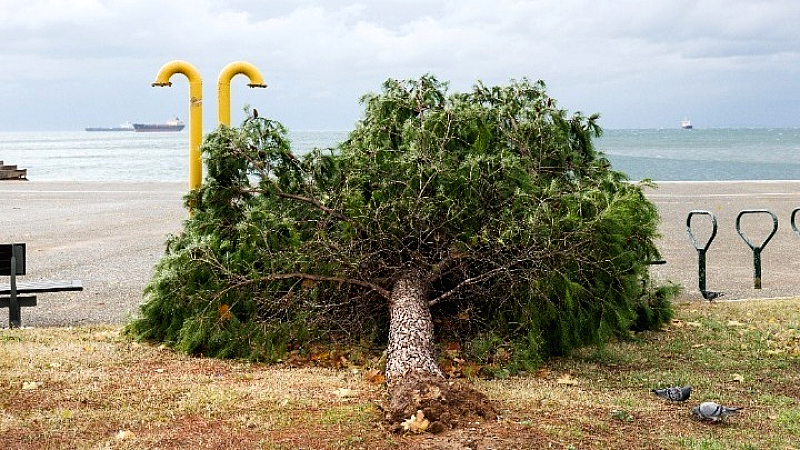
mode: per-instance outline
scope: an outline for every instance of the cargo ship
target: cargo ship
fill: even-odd
[[[126,122],[117,127],[85,127],[85,131],[97,132],[101,131],[105,132],[106,131],[114,132],[123,131],[134,131],[134,126],[130,122]]]
[[[169,120],[165,123],[152,124],[142,123],[133,123],[132,126],[136,132],[175,132],[183,130],[186,125],[176,117],[176,118]]]

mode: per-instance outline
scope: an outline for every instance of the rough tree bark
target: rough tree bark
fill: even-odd
[[[436,361],[434,345],[434,332],[432,318],[427,299],[428,288],[419,273],[413,272],[403,277],[396,282],[392,290],[390,305],[390,325],[387,352],[387,360],[385,374],[390,387],[408,373],[415,372],[438,378],[445,378]]]
[[[430,423],[430,431],[436,432],[457,426],[460,420],[471,417],[494,418],[495,411],[486,396],[463,383],[451,382],[445,377],[438,364],[434,344],[434,328],[428,298],[427,282],[421,273],[412,271],[399,279],[393,286],[390,303],[390,329],[385,372],[390,400],[387,419],[398,428],[401,421],[421,412]]]

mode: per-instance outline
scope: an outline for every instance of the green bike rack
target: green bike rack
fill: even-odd
[[[792,211],[790,219],[790,224],[793,231],[799,235],[800,235],[800,230],[797,225],[796,220],[796,216],[799,211],[800,213],[800,208],[797,208]]]
[[[753,251],[754,271],[754,289],[762,289],[761,266],[761,253],[763,249],[775,234],[778,228],[778,218],[771,211],[763,209],[756,210],[743,210],[737,215],[736,224],[736,231]],[[754,245],[745,235],[741,230],[740,225],[741,217],[746,214],[767,214],[771,216],[773,220],[773,227],[771,232],[760,246]]]
[[[706,253],[710,245],[717,233],[717,220],[712,212],[703,210],[694,210],[689,212],[686,221],[687,232],[691,241],[698,253],[698,278],[700,291],[706,291]],[[707,242],[701,246],[692,231],[691,224],[692,217],[696,215],[704,215],[710,217],[712,225],[712,232]]]

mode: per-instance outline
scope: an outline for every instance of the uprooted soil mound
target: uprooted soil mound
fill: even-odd
[[[485,395],[464,382],[449,380],[429,374],[412,372],[389,385],[389,405],[386,416],[391,428],[397,431],[427,431],[435,433],[459,427],[459,423],[478,418],[493,419],[497,417],[496,410]]]

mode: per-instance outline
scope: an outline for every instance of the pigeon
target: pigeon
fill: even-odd
[[[683,387],[669,387],[661,389],[653,389],[651,392],[660,398],[673,402],[682,402],[688,400],[690,396],[691,392],[691,386],[687,386]]]
[[[722,420],[727,416],[738,412],[742,408],[736,408],[726,407],[717,403],[709,401],[706,401],[691,410],[691,415],[695,418],[702,421],[708,421],[717,422]]]
[[[723,292],[711,291],[705,290],[701,290],[701,295],[702,293],[703,298],[711,302],[716,299],[725,295]]]

